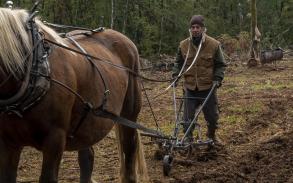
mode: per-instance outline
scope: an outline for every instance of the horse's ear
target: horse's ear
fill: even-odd
[[[35,11],[36,13],[36,10],[38,7],[40,3],[40,1],[36,1],[31,9],[30,13],[33,14]]]
[[[40,11],[34,11],[34,12],[30,14],[28,19],[27,22],[29,22],[33,21],[35,17],[36,17],[39,12]]]
[[[36,1],[30,11],[30,14],[26,22],[28,30],[29,28],[30,30],[30,24],[33,20],[34,22],[34,19],[37,15],[39,12],[38,10],[37,12],[37,9],[40,3],[40,1]]]
[[[26,22],[26,28],[27,30],[31,30],[32,28],[32,24],[34,24],[34,20],[38,13],[38,11],[34,11],[36,12],[31,13],[28,18]]]

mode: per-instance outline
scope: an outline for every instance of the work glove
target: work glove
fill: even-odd
[[[213,80],[213,84],[216,84],[216,87],[219,88],[222,86],[222,80],[223,78],[216,76],[214,76]]]
[[[213,84],[215,84],[217,88],[220,88],[222,84],[221,81],[215,80],[214,79]]]
[[[177,78],[178,74],[179,73],[173,73],[172,75],[172,79],[174,79],[170,82],[173,83],[176,78]],[[177,87],[179,79],[177,79],[177,80],[174,84],[175,87]]]
[[[178,73],[172,73],[172,79],[175,79],[178,75]]]
[[[177,87],[179,79],[178,78],[176,82],[175,83],[174,81],[174,79],[169,83],[172,83],[174,82],[174,86],[175,87]]]

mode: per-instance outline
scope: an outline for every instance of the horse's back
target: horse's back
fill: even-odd
[[[125,101],[129,101],[132,97],[134,93],[129,91],[130,89],[137,88],[137,84],[133,85],[133,81],[130,82],[130,78],[134,76],[125,69],[130,69],[137,73],[138,69],[138,53],[136,48],[132,41],[120,33],[112,30],[107,30],[89,35],[85,35],[79,34],[79,31],[75,31],[68,34],[89,54],[99,59],[90,59],[96,65],[92,65],[88,59],[85,56],[77,55],[78,58],[71,62],[75,72],[77,82],[77,93],[84,97],[96,107],[101,107],[114,114],[120,116],[123,111],[130,106],[125,105]],[[77,136],[76,141],[72,140],[68,141],[68,149],[73,149],[85,145],[89,145],[103,138],[113,126],[113,122],[111,120],[95,116],[90,113],[77,131],[76,136]],[[82,109],[79,101],[77,101],[74,106],[72,112],[72,118],[71,126],[76,126],[81,118],[80,114]],[[80,139],[87,139],[85,144],[81,144]],[[72,42],[72,46],[77,50],[79,49]],[[139,89],[135,89],[136,94]],[[136,98],[134,102],[138,102]],[[135,110],[136,114],[139,110]]]
[[[116,107],[108,110],[118,115],[121,111],[122,105],[128,85],[129,76],[133,75],[126,70],[130,69],[138,74],[139,63],[138,52],[136,47],[130,39],[118,32],[110,29],[105,30],[100,32],[89,34],[83,34],[85,31],[76,31],[69,33],[76,42],[89,54],[97,58],[98,59],[91,59],[95,64],[94,68],[85,56],[81,56],[83,61],[77,60],[73,65],[73,66],[77,74],[77,79],[84,78],[83,81],[78,82],[82,88],[87,88],[83,85],[97,86],[92,89],[100,93],[107,88],[110,92],[108,103],[112,106]],[[83,72],[81,70],[81,64],[87,66]],[[85,78],[85,73],[88,73],[89,78]],[[76,50],[78,49],[74,43],[72,43]],[[106,86],[99,86],[104,82]],[[90,92],[84,90],[85,94]],[[94,100],[100,103],[101,101]]]
[[[72,37],[78,41],[84,42],[91,45],[96,45],[101,52],[100,54],[106,53],[106,54],[110,55],[114,55],[120,59],[116,60],[118,59],[111,61],[115,64],[123,64],[122,65],[131,69],[135,69],[135,72],[137,72],[138,66],[138,52],[136,47],[134,43],[127,37],[119,32],[116,31],[111,29],[106,29],[100,32],[93,33],[87,36],[83,36],[81,33],[85,31],[74,31],[69,33],[68,35],[78,35]],[[102,56],[104,55],[100,55],[100,57]]]

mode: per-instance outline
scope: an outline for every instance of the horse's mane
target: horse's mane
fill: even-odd
[[[15,78],[23,74],[25,70],[25,58],[27,54],[32,52],[32,46],[31,35],[26,29],[26,23],[29,16],[28,12],[24,10],[20,10],[16,9],[13,10],[5,8],[0,8],[0,59],[0,72],[4,72],[7,74],[12,74]],[[64,40],[53,30],[45,25],[36,17],[36,23],[41,31],[47,34],[57,42],[62,43],[60,44],[65,44]]]

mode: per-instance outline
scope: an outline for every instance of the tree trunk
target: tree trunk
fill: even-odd
[[[239,34],[242,30],[243,16],[242,4],[239,2],[238,5],[238,9],[239,23]]]
[[[257,15],[256,0],[251,0],[251,45],[250,54],[250,58],[247,65],[249,66],[247,67],[254,67],[258,65],[260,61],[259,58],[259,47],[260,37],[261,35],[258,29],[257,24]]]
[[[159,47],[158,54],[160,57],[161,53],[162,45],[163,34],[163,30],[164,26],[163,28],[164,22],[164,13],[162,13],[161,16],[160,28],[160,32]],[[163,11],[165,10],[164,1],[165,0],[161,0],[161,10]]]
[[[161,53],[162,44],[163,32],[163,26],[164,18],[163,14],[161,18],[160,30],[160,34],[159,47],[158,54],[160,57]]]
[[[114,11],[115,3],[114,5],[115,1],[116,0],[111,0],[111,25],[110,26],[112,30],[114,27]]]
[[[126,1],[126,3],[124,13],[124,14],[123,26],[122,31],[124,35],[126,31],[127,22],[128,12],[128,5],[129,1],[127,0]]]

